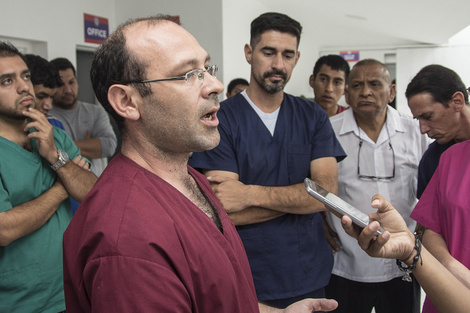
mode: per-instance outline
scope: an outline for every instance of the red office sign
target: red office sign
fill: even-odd
[[[108,19],[106,18],[96,16],[84,13],[84,20],[85,42],[92,43],[100,44],[107,39],[109,34],[109,30]]]
[[[340,54],[346,61],[351,62],[355,62],[359,61],[359,51],[341,51]]]

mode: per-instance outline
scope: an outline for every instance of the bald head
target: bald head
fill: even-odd
[[[362,67],[366,66],[373,67],[378,70],[382,72],[382,77],[390,86],[391,82],[391,78],[390,73],[387,67],[381,62],[377,60],[373,59],[364,59],[355,64],[350,73],[350,75],[348,78],[348,84],[350,81],[350,77],[354,75],[353,71],[357,70]]]
[[[129,20],[118,27],[116,31],[101,45],[95,53],[91,71],[91,77],[93,88],[98,99],[105,109],[116,121],[121,129],[124,125],[124,119],[113,110],[108,101],[108,90],[111,85],[127,82],[143,80],[146,72],[145,61],[136,57],[134,49],[129,49],[128,40],[138,34],[134,33],[129,35],[130,32],[139,28],[147,29],[153,26],[167,23],[171,23],[175,25],[180,25],[173,20],[171,16],[165,15],[158,15],[156,16]],[[136,88],[142,96],[146,96],[152,93],[150,89],[146,84],[135,84]]]

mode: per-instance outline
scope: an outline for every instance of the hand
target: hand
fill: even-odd
[[[326,218],[326,215],[322,213],[323,226],[325,231],[326,239],[331,248],[333,253],[340,251],[340,247],[338,243],[339,239],[340,240],[338,235],[329,225]]]
[[[90,130],[87,130],[85,138],[85,140],[92,139],[91,132]]]
[[[386,199],[379,195],[374,195],[371,206],[379,210],[375,213],[369,214],[369,217],[372,222],[361,231],[356,225],[353,225],[351,220],[348,216],[343,216],[342,221],[343,227],[349,235],[357,239],[360,247],[368,254],[373,257],[392,258],[403,260],[410,256],[414,247],[414,235],[408,229],[405,222],[399,213],[395,209]],[[380,228],[379,221],[385,231],[379,237],[375,236],[375,232]]]
[[[85,158],[84,158],[80,155],[79,155],[72,160],[75,164],[84,169],[90,171],[89,167],[90,167],[89,163],[87,162]]]
[[[211,183],[212,189],[226,211],[228,213],[233,213],[241,211],[245,209],[250,206],[249,202],[245,201],[249,195],[249,187],[238,180],[220,175],[216,175],[211,177],[207,177],[208,181]]]
[[[287,307],[283,312],[286,313],[308,313],[320,311],[331,311],[337,308],[338,304],[335,300],[325,299],[305,299],[294,303]]]
[[[29,118],[30,122],[25,127],[24,131],[29,133],[28,136],[29,139],[35,138],[38,149],[40,155],[44,158],[51,164],[57,163],[58,158],[58,154],[54,139],[53,131],[53,127],[47,120],[46,116],[38,110],[32,108],[28,108],[27,110],[22,112],[25,116]],[[33,128],[36,131],[28,132]]]

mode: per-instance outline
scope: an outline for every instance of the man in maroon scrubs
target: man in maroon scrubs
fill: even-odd
[[[117,122],[123,135],[122,150],[111,162],[83,203],[64,235],[64,272],[67,312],[228,312],[311,312],[319,310],[329,311],[336,307],[336,301],[321,299],[299,301],[285,310],[280,310],[258,303],[246,255],[236,230],[204,177],[187,165],[190,152],[212,149],[219,143],[217,112],[219,108],[218,96],[223,90],[223,86],[215,77],[217,67],[209,65],[210,57],[193,36],[165,15],[129,21],[122,25],[96,52],[91,73],[93,86],[98,99]]]

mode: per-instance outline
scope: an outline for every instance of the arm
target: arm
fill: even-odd
[[[443,236],[427,228],[423,235],[423,244],[432,255],[441,263],[457,278],[468,288],[470,288],[470,273],[469,269],[457,260],[450,254],[445,240]]]
[[[334,310],[339,305],[335,300],[323,299],[305,299],[292,304],[285,309],[278,309],[259,303],[260,313],[308,313],[320,311],[325,311],[325,312]]]
[[[324,206],[319,202],[308,195],[305,189],[303,182],[298,184],[288,186],[276,187],[271,187],[256,185],[246,185],[238,181],[238,175],[234,173],[218,171],[207,171],[205,174],[212,185],[215,193],[230,216],[234,218],[237,225],[244,224],[249,224],[262,221],[264,219],[268,220],[279,216],[286,213],[299,214],[309,214],[325,210]],[[337,165],[335,157],[319,158],[310,162],[311,179],[333,192],[337,194]],[[266,212],[266,209],[274,212]]]
[[[74,140],[75,145],[80,149],[80,153],[85,157],[89,159],[101,158],[102,156],[102,152],[101,143],[99,138],[93,138],[92,139],[90,130],[88,130],[87,133],[86,138],[82,140]]]
[[[43,226],[56,211],[62,202],[69,197],[60,180],[56,180],[52,187],[38,197],[31,201],[25,202],[6,211],[0,213],[0,246],[5,246],[16,240],[29,234]]]
[[[372,207],[377,208],[378,212],[369,215],[372,222],[362,231],[352,224],[351,219],[344,215],[342,219],[343,227],[348,234],[358,239],[359,244],[364,251],[373,257],[394,258],[402,260],[408,265],[412,264],[412,260],[416,253],[414,250],[414,236],[407,228],[403,219],[390,203],[380,196],[374,196],[372,203]],[[420,261],[416,262],[416,267],[413,273],[428,296],[439,312],[447,312],[462,313],[467,312],[470,305],[470,289],[465,286],[453,275],[435,258],[423,246]],[[386,231],[376,238],[375,233],[379,228],[379,222]]]
[[[97,179],[96,175],[87,169],[88,165],[81,156],[77,156],[73,161],[70,161],[56,171],[69,195],[78,202],[82,202],[82,201],[94,185]],[[82,164],[85,162],[87,164]]]
[[[32,120],[27,125],[24,131],[28,131],[33,128],[35,131],[29,133],[28,138],[36,140],[36,144],[38,148],[39,154],[51,164],[55,164],[58,160],[58,150],[55,143],[52,125],[49,123],[44,115],[35,109],[30,109],[22,113]],[[61,180],[68,193],[76,200],[81,202],[86,195],[97,180],[97,177],[91,172],[78,165],[74,162],[66,162],[68,163],[58,169],[56,173]]]
[[[243,183],[239,182],[239,175],[235,173],[227,171],[220,171],[212,170],[204,172],[210,182],[214,192],[225,209],[230,218],[235,225],[243,225],[264,222],[276,218],[285,214],[285,213],[259,207],[247,207],[241,211],[232,209],[236,205],[237,205],[240,199],[238,194],[232,193],[232,190],[241,190],[239,189],[231,189],[235,186],[242,188],[246,187]],[[240,197],[245,197],[244,195]]]
[[[109,117],[105,110],[101,107],[93,105],[87,109],[88,114],[93,114],[95,120],[91,129],[87,131],[86,139],[80,140],[76,140],[75,143],[79,148],[82,155],[90,159],[97,158],[109,157],[113,155],[117,146],[117,138],[111,125]]]

